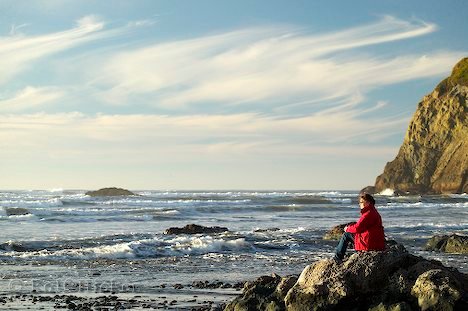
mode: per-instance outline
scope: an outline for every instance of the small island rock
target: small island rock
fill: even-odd
[[[172,227],[168,229],[165,230],[164,234],[168,235],[171,234],[177,235],[178,234],[203,234],[220,233],[228,231],[228,228],[224,227],[215,226],[211,227],[207,227],[199,225],[193,224],[189,224],[184,227],[181,228],[177,227]]]
[[[132,192],[122,188],[110,187],[108,188],[103,188],[96,191],[89,191],[84,194],[94,197],[105,196],[131,196],[136,194]]]
[[[17,207],[18,208],[9,207],[5,207],[4,209],[7,216],[13,216],[26,215],[31,214],[29,210],[25,208]]]

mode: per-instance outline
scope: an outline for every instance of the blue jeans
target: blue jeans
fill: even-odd
[[[336,254],[335,256],[340,259],[343,259],[347,248],[349,243],[352,243],[354,246],[354,234],[348,232],[344,232],[342,236],[336,249]]]

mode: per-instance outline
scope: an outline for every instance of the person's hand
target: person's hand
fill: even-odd
[[[348,232],[347,231],[348,226],[345,226],[344,228],[344,232]]]

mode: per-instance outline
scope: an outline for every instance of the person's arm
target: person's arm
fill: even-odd
[[[372,223],[372,221],[371,216],[369,212],[365,212],[360,218],[357,222],[356,224],[346,227],[344,231],[355,234],[356,233],[360,233],[365,231],[369,228]]]

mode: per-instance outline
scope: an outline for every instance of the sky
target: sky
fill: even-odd
[[[242,189],[249,190],[357,190],[373,184],[387,162],[394,159],[419,101],[450,73],[457,61],[468,55],[468,1],[405,1],[401,0],[337,1],[180,0],[122,1],[57,0],[39,1],[0,0],[0,157],[0,189],[90,189],[115,186],[136,190]]]

